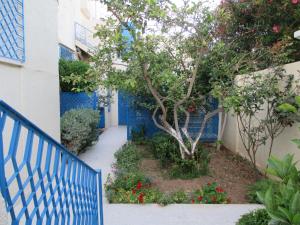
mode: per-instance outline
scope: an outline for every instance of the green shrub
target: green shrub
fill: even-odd
[[[153,137],[150,142],[151,147],[154,157],[160,161],[162,167],[166,168],[167,167],[178,159],[180,158],[180,153],[178,149],[178,145],[176,141],[173,137],[164,133],[158,133],[153,136]]]
[[[138,169],[139,159],[140,161],[141,157],[136,146],[133,144],[125,144],[119,151],[115,153],[116,162],[115,165],[116,169],[117,169],[124,172],[129,172],[134,171]]]
[[[162,193],[156,189],[152,187],[150,180],[143,174],[138,172],[132,173],[116,173],[116,177],[114,180],[109,177],[107,182],[105,186],[106,191],[106,195],[110,203],[155,203],[160,201],[158,200],[162,197]]]
[[[66,146],[72,153],[77,154],[83,151],[87,146],[91,145],[93,141],[97,140],[98,136],[98,129],[97,129],[100,117],[99,111],[95,111],[90,109],[79,109],[75,110],[71,110],[67,112],[62,116],[61,121],[61,138],[62,144]]]
[[[269,188],[271,185],[274,189],[276,188],[278,184],[274,181],[269,179],[263,179],[256,182],[257,183],[252,184],[248,187],[247,194],[247,198],[250,203],[256,203],[261,204],[257,195],[257,192],[263,192],[265,193]]]
[[[134,129],[131,131],[132,135],[132,141],[137,144],[145,144],[146,142],[146,129],[145,125],[141,125],[138,129]]]
[[[88,63],[81,61],[69,61],[61,59],[59,62],[59,68],[60,86],[61,90],[65,92],[92,92],[96,90],[98,88],[99,84],[99,75],[93,71],[91,67]]]
[[[171,201],[171,203],[189,203],[189,201],[190,197],[183,191],[181,190],[176,192],[175,192],[170,195]]]
[[[185,159],[177,158],[174,164],[171,166],[169,174],[171,178],[190,179],[196,178],[205,175],[207,175],[209,171],[209,167],[210,157],[208,150],[205,149],[199,146],[199,147],[195,154],[195,159]]]
[[[202,146],[198,145],[198,149],[196,151],[194,159],[181,159],[181,158],[177,141],[172,137],[164,133],[158,133],[151,139],[150,143],[153,154],[155,158],[159,160],[162,167],[165,168],[170,168],[169,175],[173,178],[189,179],[199,177],[199,176],[208,174],[209,167],[210,157],[209,151],[203,148]]]
[[[268,225],[271,219],[268,214],[266,210],[264,209],[259,209],[257,210],[256,210],[247,214],[243,215],[236,224],[237,225]]]

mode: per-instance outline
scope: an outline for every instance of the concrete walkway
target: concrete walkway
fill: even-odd
[[[258,205],[193,205],[189,204],[187,205],[181,204],[175,205],[171,205],[164,207],[155,204],[143,205],[115,204],[109,204],[104,200],[104,225],[234,225],[240,216],[254,209],[262,207]],[[107,176],[111,171],[111,165],[114,161],[114,154],[120,147],[126,143],[126,127],[113,127],[105,131],[100,137],[98,143],[81,155],[80,158],[96,169],[101,169],[103,174],[103,184],[106,180]]]
[[[111,166],[114,161],[114,153],[120,149],[127,141],[127,130],[125,126],[120,127],[112,127],[106,130],[101,134],[97,143],[89,149],[87,149],[85,153],[82,154],[78,157],[80,158],[95,169],[102,169],[102,175],[103,183],[105,183],[107,179],[107,175],[112,172]]]

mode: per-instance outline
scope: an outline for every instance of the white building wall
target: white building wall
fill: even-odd
[[[297,147],[291,140],[296,138],[300,138],[300,130],[299,132],[300,123],[296,123],[291,127],[287,127],[281,135],[275,139],[273,146],[273,155],[278,157],[282,157],[287,154],[295,154],[295,160],[298,161],[300,160],[300,151]],[[233,151],[247,158],[238,130],[236,117],[229,113],[227,123],[225,128],[223,140],[224,146]],[[257,156],[257,164],[259,168],[264,169],[266,165],[268,157],[268,152],[269,142],[265,146],[261,146],[258,151]],[[299,74],[300,66],[300,62],[295,62],[297,63],[293,63],[285,65],[286,73],[289,74],[294,74],[296,79],[300,79],[300,72]],[[260,71],[260,73],[264,73],[266,71]],[[299,168],[300,168],[300,164],[298,163]]]
[[[4,101],[17,110],[47,133],[59,142],[60,140],[60,126],[59,103],[58,56],[57,27],[57,13],[58,5],[56,0],[32,0],[30,1],[24,1],[25,44],[25,49],[26,61],[22,64],[5,63],[0,57],[0,99]],[[9,216],[6,211],[2,197],[0,197],[0,224],[10,224],[9,220]],[[20,146],[24,145],[25,137],[21,135]],[[7,143],[7,141],[4,135],[4,142]]]
[[[75,28],[74,30],[75,11],[74,2],[77,0],[59,0],[58,3],[58,42],[75,51],[75,34],[74,36]]]
[[[59,90],[58,67],[58,53],[57,30],[57,2],[53,0],[46,0],[42,2],[37,0],[26,1],[24,5],[25,31],[25,51],[26,59],[25,63],[18,65],[3,62],[0,57],[0,98],[15,108],[31,120],[56,139],[60,141],[59,104]]]

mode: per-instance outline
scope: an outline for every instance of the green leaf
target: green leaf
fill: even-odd
[[[299,108],[300,106],[300,96],[296,96],[295,99],[295,101]]]
[[[290,221],[292,220],[292,213],[288,211],[290,210],[287,209],[282,207],[278,207],[278,210],[284,214],[286,218]]]
[[[293,214],[300,213],[300,194],[298,190],[297,192],[294,196],[291,202],[290,209],[290,210]]]
[[[273,193],[273,189],[274,188],[270,187],[265,194],[264,200],[265,206],[266,204],[267,209],[273,210],[274,208],[274,204]]]
[[[296,113],[297,111],[296,107],[295,107],[292,105],[288,103],[284,103],[277,107],[277,109],[283,112],[289,112]]]
[[[298,213],[293,217],[292,222],[294,225],[299,225],[300,223],[300,213]]]

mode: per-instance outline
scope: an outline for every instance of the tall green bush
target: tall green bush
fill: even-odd
[[[59,69],[60,87],[62,91],[67,92],[92,92],[96,90],[98,88],[99,84],[99,76],[91,67],[88,63],[81,61],[69,61],[61,59],[59,62]]]
[[[67,112],[62,116],[61,121],[61,138],[62,144],[66,146],[71,152],[77,155],[81,152],[88,146],[92,144],[92,142],[96,140],[98,136],[98,132],[97,128],[99,123],[100,116],[99,111],[88,109],[78,109],[74,110],[71,110]]]

